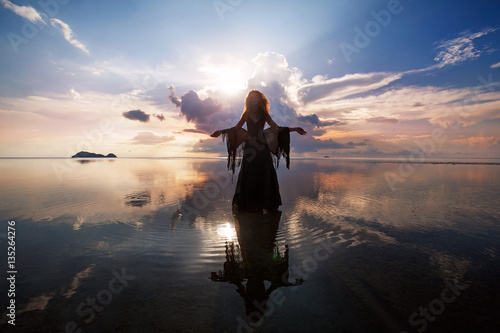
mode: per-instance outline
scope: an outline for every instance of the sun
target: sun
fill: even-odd
[[[209,87],[227,94],[234,94],[246,89],[247,87],[247,82],[249,77],[248,68],[241,64],[231,64],[233,63],[219,66],[208,64],[199,68],[200,72],[205,73],[209,83]]]
[[[227,93],[235,93],[242,90],[246,89],[247,85],[246,79],[244,74],[240,70],[228,68],[221,72],[216,80],[216,84],[219,89]]]

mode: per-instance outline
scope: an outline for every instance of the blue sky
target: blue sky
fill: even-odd
[[[0,152],[0,156],[68,156],[85,149],[102,153],[114,152],[119,156],[224,156],[224,144],[207,136],[213,130],[233,126],[240,116],[244,97],[250,88],[262,90],[271,100],[271,114],[281,126],[303,126],[310,135],[291,138],[294,156],[397,156],[454,157],[500,157],[500,80],[500,3],[496,1],[425,1],[421,0],[383,1],[352,0],[324,1],[236,0],[206,1],[20,1],[0,0]]]

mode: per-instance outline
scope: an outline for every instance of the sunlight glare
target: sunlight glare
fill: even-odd
[[[220,225],[217,229],[218,236],[223,239],[227,241],[232,241],[236,239],[237,237],[235,229],[228,223],[223,224],[225,225]]]
[[[240,70],[234,69],[229,68],[222,72],[217,80],[217,84],[218,88],[228,93],[235,93],[242,90],[246,89],[247,84],[244,75]]]

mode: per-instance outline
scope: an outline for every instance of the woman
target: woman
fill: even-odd
[[[276,210],[282,204],[279,189],[278,181],[271,154],[272,152],[276,157],[276,167],[282,154],[287,158],[287,167],[289,167],[289,132],[295,131],[302,135],[307,134],[301,127],[294,128],[280,127],[274,122],[269,113],[269,101],[264,94],[256,90],[252,90],[247,95],[244,110],[240,120],[233,128],[215,131],[211,136],[216,138],[222,134],[227,141],[228,153],[228,165],[234,172],[237,150],[243,150],[243,158],[233,201],[233,205],[237,206],[239,210],[246,210],[250,211],[261,210],[265,214],[270,210]],[[263,130],[266,123],[270,125],[270,129]],[[247,131],[241,128],[246,123]]]

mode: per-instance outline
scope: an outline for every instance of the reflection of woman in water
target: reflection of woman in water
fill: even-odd
[[[279,287],[297,286],[305,282],[300,278],[296,278],[295,283],[289,282],[289,273],[288,269],[289,253],[287,244],[283,254],[277,246],[276,237],[281,215],[280,211],[272,212],[265,215],[248,212],[242,212],[234,207],[233,214],[238,240],[239,248],[232,242],[226,243],[226,258],[223,271],[210,273],[213,282],[227,282],[237,286],[237,292],[243,298],[248,319],[252,322],[260,321],[267,311],[278,305],[276,299],[269,300],[271,293]],[[264,281],[270,281],[270,285],[267,289]],[[274,305],[269,302],[274,302]]]
[[[238,209],[251,211],[260,210],[265,214],[270,210],[275,210],[282,204],[279,189],[278,181],[271,154],[275,155],[277,167],[280,156],[284,155],[287,161],[287,167],[289,167],[289,133],[295,131],[302,135],[307,133],[301,128],[278,127],[269,114],[269,102],[265,95],[259,91],[253,90],[247,94],[243,113],[237,125],[229,129],[215,131],[211,136],[217,137],[223,134],[223,138],[227,140],[228,154],[228,165],[234,173],[237,152],[243,150],[243,158],[233,201],[233,205],[238,207]],[[265,123],[269,124],[270,128],[264,130]],[[247,127],[247,132],[241,127],[246,123]]]

